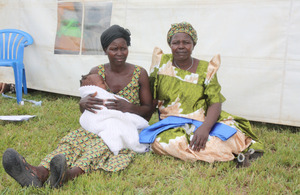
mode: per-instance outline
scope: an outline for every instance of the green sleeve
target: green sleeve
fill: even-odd
[[[150,74],[149,80],[150,82],[150,87],[153,98],[154,99],[158,98],[157,97],[157,85],[158,73],[157,75],[158,71],[158,68],[156,67],[155,66],[153,70]]]
[[[217,78],[217,74],[215,74],[208,84],[205,87],[204,94],[207,96],[206,101],[208,106],[209,106],[215,103],[222,103],[226,100],[224,96],[221,93],[221,87],[219,83]]]

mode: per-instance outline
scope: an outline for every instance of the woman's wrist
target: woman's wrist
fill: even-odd
[[[210,132],[213,126],[213,125],[208,124],[204,122],[200,127],[201,127],[201,131],[204,131],[208,133]]]
[[[83,99],[80,99],[79,103],[79,107],[82,114],[83,113],[85,109],[82,105],[82,104],[81,100]]]

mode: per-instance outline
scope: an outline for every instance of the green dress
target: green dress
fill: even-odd
[[[219,67],[215,68],[210,62],[200,60],[195,74],[178,68],[172,65],[173,56],[170,54],[162,54],[161,50],[159,55],[153,54],[153,59],[156,58],[156,64],[153,64],[150,73],[150,81],[153,97],[153,98],[158,100],[158,110],[160,119],[163,119],[169,116],[178,116],[192,119],[204,122],[208,107],[215,103],[221,103],[225,101],[224,97],[221,93],[221,87],[217,79],[216,71]],[[152,145],[152,149],[159,154],[162,154],[174,156],[175,153],[182,153],[179,150],[188,150],[186,146],[183,147],[183,145],[189,144],[190,138],[193,134],[192,132],[187,132],[190,127],[180,127],[176,128],[170,129],[161,133],[156,137],[156,141]],[[238,142],[245,140],[244,148],[249,146],[258,151],[262,151],[263,145],[257,137],[252,131],[249,121],[241,117],[235,116],[223,111],[222,110],[217,122],[223,123],[237,129],[239,138]],[[170,151],[177,147],[179,147],[177,151]],[[247,139],[251,137],[251,143]],[[243,133],[245,138],[241,137]],[[212,152],[215,149],[211,148]],[[176,157],[181,158],[181,156],[177,156]],[[217,147],[222,147],[221,145]]]
[[[50,162],[53,157],[58,154],[64,154],[66,157],[67,163],[69,167],[79,167],[86,173],[100,169],[107,171],[118,171],[123,169],[127,167],[133,159],[136,153],[134,151],[127,149],[122,149],[116,156],[110,151],[108,147],[104,142],[102,138],[97,135],[90,132],[82,128],[81,128],[69,133],[64,137],[60,141],[57,148],[53,152],[49,154],[41,161],[41,165],[48,169],[50,168]],[[139,88],[140,88],[138,83],[141,69],[139,66],[135,66],[133,76],[131,82],[122,90],[115,94],[128,99],[131,103],[136,104],[140,104],[139,97]],[[105,79],[105,70],[103,65],[99,65],[99,75]]]

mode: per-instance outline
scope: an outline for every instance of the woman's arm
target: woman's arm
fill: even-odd
[[[194,132],[194,135],[192,140],[190,143],[190,147],[195,151],[200,151],[200,149],[204,149],[210,132],[212,128],[217,121],[221,112],[221,103],[215,103],[208,107],[207,114],[205,120],[201,126]]]
[[[153,99],[152,106],[152,112],[155,112],[157,108],[158,104],[158,100],[157,99]]]
[[[151,117],[153,112],[152,107],[153,100],[150,88],[150,84],[148,75],[146,70],[142,68],[141,70],[141,74],[139,82],[141,87],[140,90],[140,97],[141,107],[142,107],[140,111],[143,116],[148,120],[150,120]]]
[[[91,112],[95,113],[97,112],[93,109],[98,109],[98,110],[102,109],[98,106],[96,105],[103,105],[103,101],[104,100],[100,99],[94,97],[98,94],[96,92],[93,94],[91,94],[83,98],[81,98],[79,102],[80,110],[83,114],[84,110],[87,110]],[[93,68],[92,68],[89,73],[98,73],[98,68],[97,66]]]

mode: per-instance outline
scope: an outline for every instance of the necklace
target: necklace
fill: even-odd
[[[193,66],[194,61],[192,57],[192,62],[190,66],[190,67],[189,67],[185,70],[187,71],[191,68],[193,67]],[[174,59],[174,63],[177,68],[181,69],[176,63]]]

